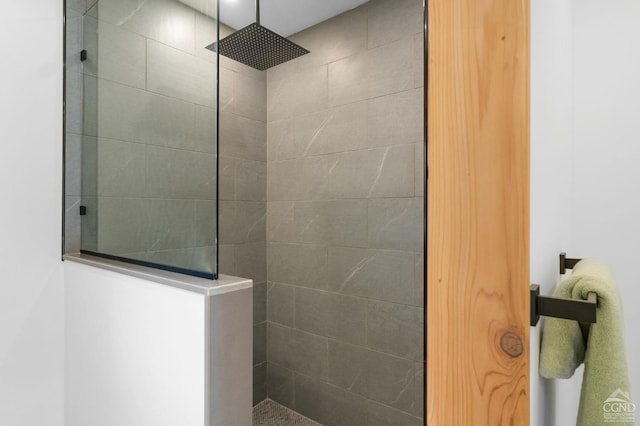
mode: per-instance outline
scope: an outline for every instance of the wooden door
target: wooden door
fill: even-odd
[[[529,65],[529,0],[428,0],[428,140],[427,343],[427,422],[429,426],[464,426],[529,425]]]

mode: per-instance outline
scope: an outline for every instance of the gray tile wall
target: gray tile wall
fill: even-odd
[[[267,396],[325,425],[420,425],[423,411],[423,172],[423,135],[422,0],[373,0],[364,5],[292,36],[292,40],[311,50],[310,54],[267,71],[267,329]]]

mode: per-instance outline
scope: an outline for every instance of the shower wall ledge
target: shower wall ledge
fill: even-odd
[[[62,258],[66,261],[75,262],[94,267],[119,273],[157,283],[193,292],[207,296],[214,296],[232,292],[244,289],[251,288],[253,284],[252,280],[248,279],[225,275],[219,275],[218,280],[211,280],[132,264],[103,258],[84,254],[65,254]]]

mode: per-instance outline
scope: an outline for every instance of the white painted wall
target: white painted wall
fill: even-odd
[[[623,303],[632,391],[636,404],[640,404],[640,344],[638,328],[640,324],[640,277],[637,269],[640,241],[640,95],[640,3],[636,0],[618,0],[611,2],[580,0],[573,3],[574,47],[573,51],[574,71],[573,118],[574,136],[572,198],[573,207],[571,252],[578,256],[597,258],[608,263],[614,272]]]
[[[567,191],[571,181],[572,118],[572,59],[571,0],[537,0],[531,2],[531,205],[531,282],[541,284],[541,291],[546,294],[550,293],[558,278],[558,256],[560,252],[569,250],[571,210]],[[557,387],[563,385],[540,378],[538,372],[538,361],[541,324],[531,330],[531,426],[552,426],[557,412],[565,411],[567,404],[571,405],[571,400],[560,402],[563,396]],[[565,426],[570,423],[557,423]]]
[[[205,296],[200,294],[69,261],[65,263],[65,426],[145,426],[202,426],[205,422]],[[246,393],[250,395],[250,382]]]
[[[62,1],[33,0],[3,2],[0,30],[0,137],[0,221],[2,230],[0,244],[0,266],[2,273],[0,281],[0,424],[13,426],[30,425],[63,426],[63,299],[61,249],[62,82]]]
[[[634,325],[640,323],[640,310],[634,308],[633,303],[640,301],[640,290],[633,269],[640,237],[640,198],[634,195],[639,193],[640,171],[636,164],[640,151],[640,59],[637,46],[640,41],[640,3],[635,0],[608,2],[592,0],[537,0],[532,3],[532,117],[531,281],[543,284],[548,293],[557,279],[557,253],[564,250],[572,257],[594,257],[608,263],[616,276],[623,300],[629,361],[640,359],[640,347]],[[532,384],[531,425],[562,426],[575,424],[582,374],[582,368],[569,380],[547,381],[538,379],[537,358],[540,326],[532,330]],[[633,389],[640,390],[640,367],[634,362],[629,362]]]

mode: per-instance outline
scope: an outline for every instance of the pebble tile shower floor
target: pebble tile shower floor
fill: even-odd
[[[269,399],[266,399],[253,408],[253,425],[256,426],[323,426],[273,401]]]

